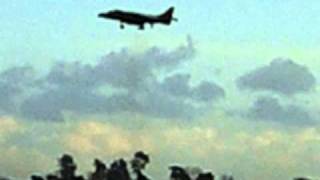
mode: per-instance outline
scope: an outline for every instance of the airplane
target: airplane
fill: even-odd
[[[153,28],[153,25],[157,23],[166,25],[170,25],[172,21],[178,21],[176,20],[178,19],[173,17],[174,7],[170,7],[168,10],[163,13],[159,15],[149,15],[132,12],[128,12],[119,10],[114,10],[107,12],[103,13],[99,13],[97,17],[102,18],[114,20],[119,20],[120,22],[120,28],[124,30],[124,23],[132,25],[137,25],[141,31],[142,30],[144,29],[144,23],[149,23]]]

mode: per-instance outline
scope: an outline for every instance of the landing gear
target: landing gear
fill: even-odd
[[[124,24],[121,23],[120,26],[121,29],[124,29],[125,28]]]
[[[139,30],[144,30],[144,24],[140,24],[139,26]]]

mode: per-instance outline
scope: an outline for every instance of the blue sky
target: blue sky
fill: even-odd
[[[194,1],[101,1],[69,0],[57,1],[49,0],[35,1],[4,0],[0,8],[0,116],[0,146],[0,153],[6,155],[0,158],[5,165],[0,167],[0,175],[24,178],[33,172],[45,173],[54,168],[56,158],[65,150],[75,155],[84,172],[89,171],[94,155],[107,160],[120,156],[130,158],[132,153],[141,147],[150,153],[154,160],[147,173],[160,180],[167,172],[165,167],[174,162],[210,169],[218,174],[233,173],[237,179],[287,179],[300,175],[320,176],[317,168],[320,162],[319,92],[320,52],[319,39],[320,1],[312,0],[303,2],[298,0],[283,1],[277,0],[260,1],[256,0]],[[147,25],[143,32],[130,25],[121,31],[118,23],[97,18],[98,13],[114,9],[121,9],[152,14],[163,13],[170,5],[175,7],[174,16],[180,20],[168,26],[155,25],[153,29]]]
[[[1,13],[1,33],[5,43],[1,43],[5,51],[2,59],[11,59],[15,62],[36,62],[41,63],[54,59],[75,58],[83,60],[88,58],[94,61],[96,57],[100,56],[102,49],[123,46],[130,43],[129,39],[147,39],[152,44],[156,44],[159,37],[167,39],[184,36],[190,34],[200,41],[231,43],[241,47],[241,43],[253,43],[282,48],[288,45],[303,48],[310,48],[317,47],[319,27],[315,25],[319,23],[319,2],[315,1],[302,2],[298,1],[222,1],[186,2],[180,1],[162,1],[157,3],[150,1],[129,2],[125,1],[98,1],[94,2],[84,1],[65,1],[61,2],[49,1],[27,1],[12,1],[4,1]],[[115,8],[145,12],[151,14],[161,12],[171,5],[176,6],[176,15],[182,21],[169,28],[156,27],[156,31],[137,32],[133,27],[123,32],[114,28],[119,25],[114,22],[106,22],[96,17],[97,12],[104,11]],[[5,63],[10,65],[12,60]],[[24,59],[34,59],[28,61]]]

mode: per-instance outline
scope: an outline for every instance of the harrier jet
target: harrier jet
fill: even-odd
[[[153,28],[153,24],[160,23],[158,24],[170,25],[172,20],[173,21],[177,21],[177,19],[173,17],[174,7],[170,7],[167,11],[159,15],[149,15],[132,12],[128,12],[119,10],[114,10],[107,12],[98,14],[98,17],[103,18],[115,20],[118,20],[120,23],[120,28],[123,29],[124,27],[124,23],[138,26],[140,30],[144,30],[144,23],[149,23]]]

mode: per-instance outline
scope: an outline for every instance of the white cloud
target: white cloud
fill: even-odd
[[[24,130],[24,126],[13,118],[9,117],[1,117],[0,120],[0,143],[5,143],[8,137],[15,134],[15,133],[19,133],[23,131]]]
[[[151,155],[151,162],[147,172],[155,179],[166,179],[168,172],[167,166],[177,163],[187,166],[198,166],[204,169],[211,170],[218,175],[229,171],[238,179],[244,179],[253,180],[258,177],[263,180],[272,179],[287,179],[297,175],[306,175],[319,176],[318,170],[312,167],[318,163],[320,159],[318,153],[320,149],[319,143],[320,139],[319,127],[283,129],[283,126],[276,126],[261,122],[252,122],[218,113],[209,114],[204,118],[188,122],[169,119],[152,119],[132,113],[113,116],[99,117],[88,117],[81,119],[70,120],[66,123],[53,124],[48,122],[41,125],[36,122],[20,124],[18,120],[7,118],[0,122],[4,128],[0,132],[8,137],[18,134],[21,141],[31,141],[30,136],[36,144],[30,146],[26,146],[10,141],[3,142],[0,151],[3,155],[0,159],[5,165],[0,167],[0,171],[9,176],[15,175],[24,178],[34,172],[52,172],[56,165],[56,158],[66,151],[73,154],[82,174],[92,168],[92,160],[97,157],[109,163],[113,159],[121,157],[129,160],[135,151],[144,150]],[[33,163],[32,167],[27,165]],[[10,131],[4,129],[12,129]]]
[[[144,137],[140,134],[136,134],[130,131],[109,123],[104,123],[96,121],[84,121],[77,124],[75,128],[70,132],[65,134],[65,137],[63,137],[63,143],[67,150],[78,154],[87,155],[99,154],[100,155],[117,156],[127,154],[138,150],[137,147],[141,146],[141,149],[145,149],[150,150],[152,146],[147,142],[149,142],[148,137]]]

